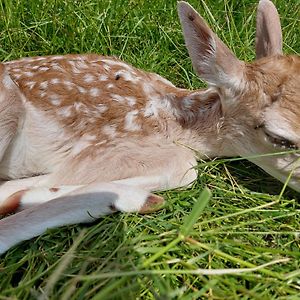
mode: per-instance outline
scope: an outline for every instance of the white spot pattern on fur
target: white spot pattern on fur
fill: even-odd
[[[120,103],[124,103],[125,101],[125,97],[122,96],[117,94],[110,94],[110,96],[112,100]]]
[[[34,85],[35,87],[36,82],[32,81],[28,81],[27,83],[26,81],[26,85],[30,90],[33,89]]]
[[[87,90],[84,88],[79,86],[77,87],[79,92],[83,94],[87,93]]]
[[[92,97],[96,97],[100,95],[100,89],[98,88],[91,88],[90,90],[90,94]]]
[[[35,74],[32,72],[27,71],[23,73],[23,76],[26,77],[31,77]]]
[[[115,87],[114,84],[110,83],[106,85],[107,90],[108,89],[111,89]]]
[[[62,101],[61,100],[58,95],[54,94],[52,95],[50,95],[49,98],[52,104],[56,106],[60,105]]]
[[[102,113],[106,112],[108,109],[108,107],[106,105],[102,104],[97,104],[96,107],[99,112]]]
[[[70,117],[72,113],[72,108],[71,106],[68,106],[61,108],[58,110],[57,109],[57,114],[63,117]]]
[[[108,80],[108,76],[106,75],[100,75],[99,78],[100,81],[107,81]]]
[[[66,80],[63,80],[62,82],[66,87],[69,91],[73,89],[74,85],[74,83],[70,81]]]
[[[104,125],[102,129],[102,132],[107,135],[107,136],[111,138],[115,138],[117,134],[116,129],[116,125]]]
[[[39,71],[47,71],[50,69],[47,67],[39,67]]]
[[[83,77],[83,79],[86,83],[90,83],[94,81],[95,81],[95,79],[93,75],[91,74],[85,74]]]
[[[128,105],[132,107],[133,106],[136,104],[137,99],[135,97],[131,96],[127,96],[125,97],[127,102],[128,102]]]
[[[57,78],[54,78],[50,80],[50,83],[53,84],[58,84],[62,82]]]
[[[136,123],[136,119],[138,114],[138,110],[135,110],[128,112],[125,117],[125,120],[124,129],[130,131],[137,131],[141,129],[141,127],[140,125]]]
[[[40,83],[40,88],[42,89],[46,89],[48,86],[48,81],[44,81]]]

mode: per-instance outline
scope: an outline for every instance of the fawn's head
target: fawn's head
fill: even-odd
[[[276,9],[270,0],[261,0],[258,7],[256,41],[256,50],[257,60],[252,63],[246,63],[239,60],[230,50],[211,30],[205,22],[191,6],[184,2],[179,2],[178,6],[179,14],[184,34],[185,41],[195,70],[199,76],[218,91],[222,105],[222,117],[219,128],[219,137],[224,140],[224,147],[230,147],[233,153],[247,158],[275,177],[284,182],[292,171],[292,177],[289,181],[289,185],[300,192],[300,163],[297,151],[300,145],[300,56],[282,56],[282,42],[280,20]]]

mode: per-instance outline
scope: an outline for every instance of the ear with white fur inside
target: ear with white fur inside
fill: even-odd
[[[256,28],[256,58],[258,59],[264,57],[278,54],[282,55],[282,34],[279,14],[274,4],[269,0],[260,0],[257,11]]]
[[[231,89],[237,89],[243,79],[244,63],[238,60],[232,52],[211,30],[203,19],[188,3],[182,1],[178,3],[178,11],[185,41],[185,42],[195,70],[197,74],[211,85],[219,86],[221,85]]]

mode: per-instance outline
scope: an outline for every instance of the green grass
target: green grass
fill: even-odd
[[[190,189],[163,192],[168,205],[159,212],[150,215],[118,214],[103,218],[92,225],[80,225],[51,230],[39,237],[13,248],[0,258],[0,299],[183,299],[300,299],[300,209],[298,193],[286,189],[281,198],[282,185],[264,173],[257,167],[243,160],[230,162],[222,160],[213,164],[199,164],[199,179]],[[2,0],[0,4],[0,59],[4,61],[26,56],[72,53],[94,52],[118,56],[135,66],[161,74],[180,87],[195,88],[203,86],[193,72],[183,41],[176,10],[176,1],[160,0],[145,1],[141,0],[47,0]],[[254,58],[255,11],[257,2],[253,1],[201,0],[190,0],[191,4],[206,18],[212,27],[240,58],[248,61]],[[300,46],[299,18],[300,10],[299,0],[277,0],[276,3],[281,15],[284,35],[284,48],[287,53],[296,53]],[[199,216],[193,210],[205,185],[210,189],[212,196],[207,206],[198,210]]]

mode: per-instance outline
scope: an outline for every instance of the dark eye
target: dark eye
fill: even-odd
[[[293,142],[282,137],[266,131],[264,129],[265,134],[270,142],[271,143],[276,147],[278,147],[283,149],[296,150],[298,149],[298,146]]]

